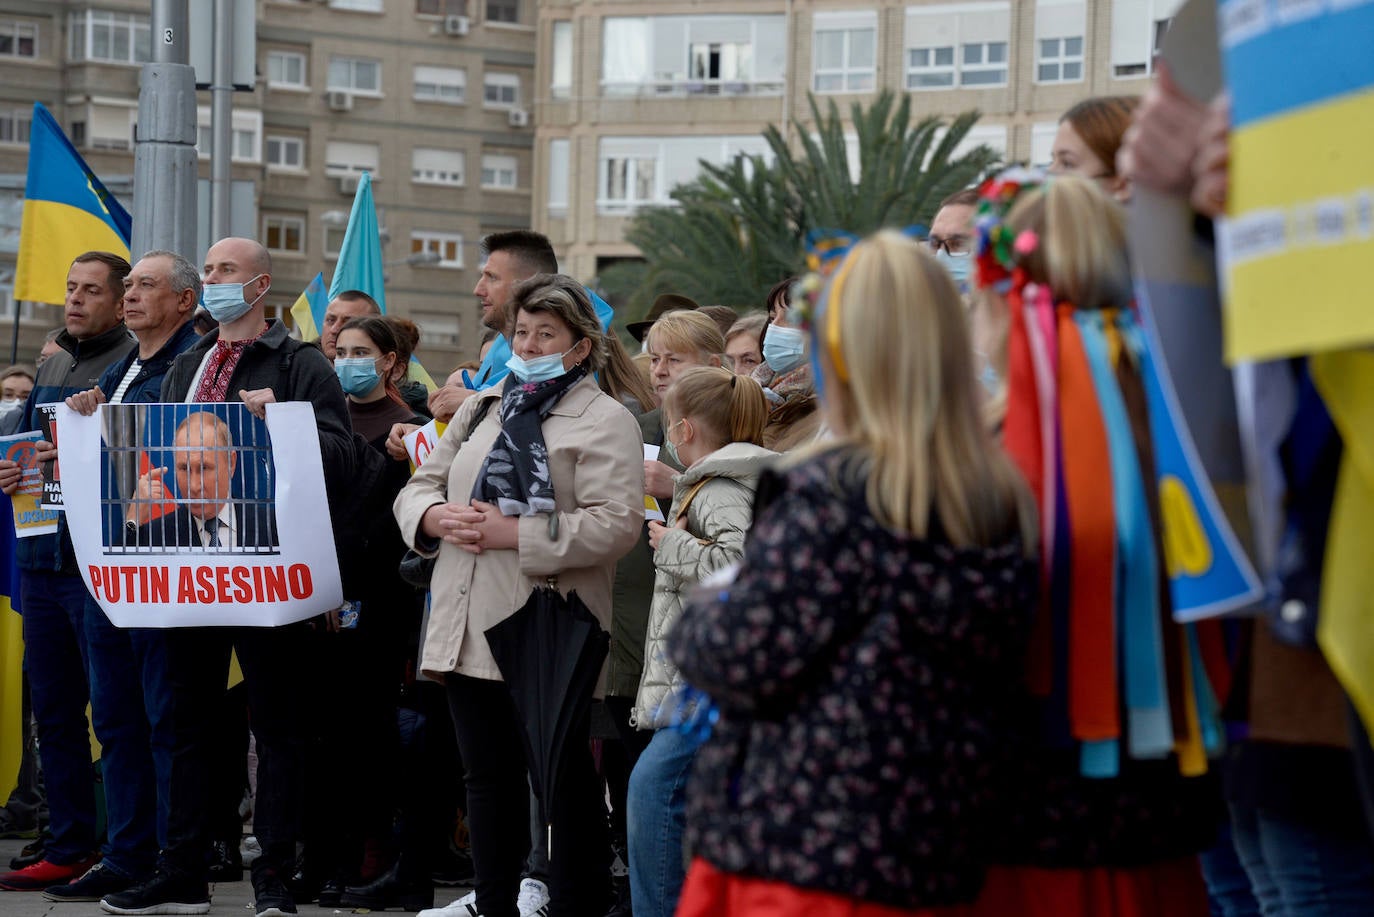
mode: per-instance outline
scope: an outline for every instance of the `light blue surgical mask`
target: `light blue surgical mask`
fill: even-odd
[[[936,252],[936,258],[956,282],[961,292],[968,292],[968,281],[972,260],[971,253],[967,252],[953,255],[943,248]]]
[[[678,457],[677,447],[669,437],[668,433],[684,422],[685,419],[673,424],[664,432],[663,451],[672,462],[680,467],[686,464]]]
[[[575,346],[562,353],[545,355],[527,360],[514,353],[507,361],[506,366],[515,377],[523,383],[538,383],[559,377],[567,371],[563,365],[563,359]]]
[[[800,365],[805,357],[806,351],[805,335],[800,329],[781,326],[776,324],[770,324],[765,334],[762,352],[763,358],[774,372],[780,374],[788,372]]]
[[[251,302],[247,301],[244,294],[244,286],[253,283],[263,275],[259,274],[245,283],[224,283],[203,285],[202,301],[206,308],[217,322],[222,323],[232,322],[246,314],[266,292],[266,290]]]
[[[356,397],[364,395],[372,391],[380,379],[374,359],[367,357],[347,358],[339,357],[334,360],[335,372],[345,393]]]

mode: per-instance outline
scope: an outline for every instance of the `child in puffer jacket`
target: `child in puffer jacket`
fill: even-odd
[[[759,445],[768,414],[767,400],[757,382],[720,368],[698,368],[687,371],[667,392],[664,401],[665,445],[687,469],[675,478],[673,503],[666,523],[649,522],[656,576],[645,646],[645,666],[631,719],[640,729],[656,731],[631,774],[626,808],[632,908],[637,917],[672,917],[685,876],[682,841],[685,825],[685,787],[700,738],[672,727],[682,680],[665,652],[666,637],[682,612],[682,593],[713,572],[741,560],[750,523],[758,474],[777,455]]]

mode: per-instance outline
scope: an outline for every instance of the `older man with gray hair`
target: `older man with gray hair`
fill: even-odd
[[[87,644],[92,726],[102,746],[102,773],[107,813],[107,831],[101,859],[75,882],[48,888],[43,895],[54,901],[95,901],[147,879],[153,872],[159,848],[165,839],[167,818],[166,777],[171,769],[163,640],[154,630],[115,628],[94,599],[87,594],[83,624]],[[137,348],[105,370],[96,387],[67,397],[67,405],[83,414],[92,414],[99,404],[159,403],[163,379],[175,359],[199,339],[190,322],[202,291],[199,273],[193,264],[175,252],[155,250],[143,255],[123,281],[125,324],[138,340]],[[137,443],[136,410],[110,410],[106,433],[112,443]],[[122,469],[120,495],[128,501],[138,469]],[[114,539],[118,540],[122,514],[112,507],[109,513]]]

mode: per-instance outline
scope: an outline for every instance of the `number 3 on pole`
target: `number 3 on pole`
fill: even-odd
[[[1196,508],[1186,487],[1178,477],[1167,475],[1160,480],[1159,495],[1167,570],[1171,579],[1181,576],[1198,577],[1208,572],[1213,564],[1213,553]]]
[[[170,45],[174,43],[174,29],[168,28],[163,31],[163,44]]]

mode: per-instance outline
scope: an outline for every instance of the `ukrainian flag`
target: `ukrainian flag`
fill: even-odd
[[[15,537],[13,525],[0,522],[0,800],[5,800],[16,785],[24,743],[19,740],[28,732],[22,717],[22,665],[23,653],[22,620],[18,612],[18,578],[15,560]],[[0,494],[0,519],[13,520],[13,514],[10,500]]]
[[[318,339],[324,323],[324,316],[328,302],[325,293],[322,271],[308,284],[291,308],[291,312],[295,325],[301,334],[301,339],[306,342],[312,342]]]
[[[89,168],[42,103],[35,103],[29,145],[30,151],[14,292],[15,299],[58,304],[65,302],[67,273],[75,256],[93,250],[113,252],[126,258],[130,256],[131,217]]]

